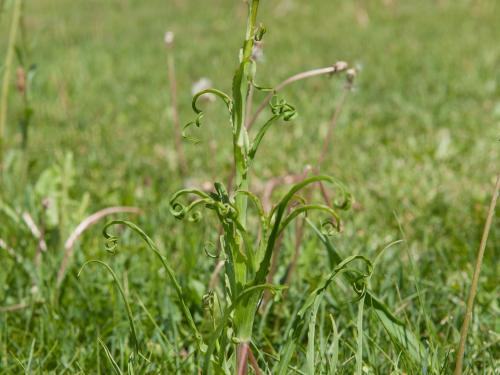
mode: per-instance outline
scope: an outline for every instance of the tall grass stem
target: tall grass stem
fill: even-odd
[[[3,157],[6,132],[7,107],[8,105],[7,101],[9,89],[9,80],[15,48],[14,48],[20,23],[22,0],[15,0],[14,5],[7,49],[4,67],[4,73],[2,83],[2,88],[0,102],[0,173],[3,169]]]
[[[169,31],[165,36],[165,43],[168,51],[167,60],[167,65],[169,85],[170,95],[170,103],[171,115],[174,127],[174,136],[177,159],[178,159],[178,165],[180,173],[184,176],[187,171],[187,163],[182,142],[182,131],[180,123],[178,107],[178,94],[174,54],[174,33]]]
[[[466,311],[460,334],[460,340],[457,353],[455,370],[454,371],[454,375],[462,375],[463,361],[466,341],[469,325],[472,318],[472,314],[473,310],[475,297],[477,292],[479,277],[487,241],[491,226],[500,188],[500,173],[497,177],[496,184],[489,208],[483,232],[477,257],[471,285],[467,302]]]

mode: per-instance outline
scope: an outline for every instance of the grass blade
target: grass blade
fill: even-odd
[[[137,358],[139,351],[139,345],[136,333],[136,331],[131,308],[122,286],[121,285],[116,274],[110,266],[104,262],[97,260],[89,260],[83,264],[78,274],[78,279],[81,274],[88,264],[94,263],[98,264],[104,267],[111,275],[123,300],[124,304],[126,308],[126,312],[128,317],[130,328],[134,349],[135,357]]]
[[[123,375],[123,373],[120,368],[119,366],[114,359],[111,353],[106,345],[101,339],[102,338],[98,338],[98,341],[105,353],[105,354],[109,361],[114,371],[117,375]]]
[[[306,357],[307,355],[306,364],[307,364],[306,369],[306,374],[313,375],[315,374],[315,330],[317,314],[318,310],[321,300],[320,298],[316,298],[311,311],[309,322],[308,341],[307,352]]]
[[[357,318],[357,340],[356,363],[356,375],[362,375],[363,369],[363,318],[364,306],[365,296],[359,302]]]

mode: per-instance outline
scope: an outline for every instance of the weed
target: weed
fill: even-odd
[[[248,189],[252,163],[267,132],[280,120],[287,122],[296,117],[295,108],[283,99],[276,96],[277,92],[292,82],[320,74],[340,72],[347,69],[347,63],[341,62],[332,67],[298,74],[286,80],[275,89],[265,89],[256,84],[256,62],[252,57],[255,43],[261,42],[266,29],[261,25],[257,26],[258,0],[248,2],[248,15],[245,39],[240,52],[240,63],[233,77],[231,96],[218,89],[208,88],[194,95],[192,107],[197,115],[196,119],[184,127],[184,136],[197,144],[198,139],[186,133],[190,126],[200,127],[204,113],[198,106],[198,99],[210,93],[222,100],[228,111],[231,130],[235,180],[233,190],[229,192],[221,182],[214,182],[214,191],[208,192],[197,189],[183,189],[174,194],[170,200],[170,212],[178,219],[201,220],[200,208],[205,208],[214,212],[223,230],[220,239],[222,254],[213,256],[207,249],[207,255],[214,257],[222,256],[224,264],[224,281],[223,295],[218,295],[217,290],[212,290],[204,297],[213,321],[212,330],[203,336],[198,329],[185,301],[186,296],[175,276],[172,268],[149,237],[131,222],[116,221],[105,226],[121,223],[133,228],[146,242],[148,246],[160,259],[175,288],[185,318],[188,322],[197,346],[203,373],[219,372],[223,369],[232,369],[239,374],[246,373],[248,361],[257,368],[251,344],[253,337],[255,319],[264,290],[277,294],[284,290],[282,286],[269,283],[272,259],[278,240],[290,224],[300,217],[315,210],[328,216],[320,230],[310,223],[330,253],[332,271],[317,288],[312,290],[305,299],[302,307],[298,310],[288,331],[280,359],[275,366],[276,374],[285,373],[289,367],[292,353],[302,340],[302,334],[308,328],[309,343],[306,358],[306,373],[313,374],[316,370],[315,347],[315,327],[318,308],[325,291],[338,274],[345,273],[347,281],[357,295],[354,301],[359,301],[357,327],[356,373],[361,375],[363,359],[363,313],[365,304],[374,309],[382,324],[409,356],[411,360],[419,362],[423,357],[421,344],[367,288],[373,269],[373,263],[364,256],[355,255],[342,259],[331,247],[322,230],[341,232],[341,220],[338,211],[350,208],[352,198],[342,183],[332,177],[322,175],[305,178],[294,184],[270,211],[266,211],[260,199]],[[337,197],[332,206],[309,202],[299,195],[307,188],[318,184],[328,184],[335,188]],[[253,89],[270,92],[256,111],[254,116],[248,123],[246,118],[253,95]],[[253,137],[248,131],[267,104],[270,108],[272,117],[263,122]],[[258,217],[257,229],[249,220],[249,205],[253,207]],[[105,237],[116,246],[116,237],[108,235],[105,228]],[[129,315],[131,331],[135,337],[135,329]],[[349,70],[349,83],[354,73]],[[361,267],[351,267],[357,263],[361,263]],[[187,203],[181,203],[181,198],[186,198]],[[308,316],[310,321],[309,325],[305,324]]]
[[[234,148],[227,112],[206,100],[195,103],[205,112],[202,131],[187,127],[186,135],[200,137],[208,146],[182,145],[188,167],[183,173],[174,140],[180,135],[170,117],[173,94],[166,84],[165,55],[174,57],[179,119],[190,117],[189,88],[199,77],[208,77],[233,99],[227,67],[233,65],[240,36],[234,31],[247,14],[241,1],[200,2],[196,0],[148,1],[69,2],[64,0],[40,0],[23,3],[9,76],[0,203],[0,374],[26,373],[200,373],[205,361],[214,373],[353,374],[361,368],[364,374],[442,374],[452,372],[474,266],[472,250],[481,236],[490,196],[488,180],[498,172],[498,80],[496,76],[499,2],[349,2],[281,0],[260,3],[260,16],[270,31],[252,52],[259,78],[249,87],[244,113],[249,145],[283,96],[301,111],[291,126],[282,119],[270,125],[248,167],[248,190],[261,199],[265,218],[291,186],[317,174],[331,174],[348,184],[356,200],[349,211],[338,211],[331,202],[340,195],[315,182],[301,190],[286,208],[283,220],[301,206],[317,202],[332,208],[342,217],[342,233],[336,233],[334,217],[322,223],[322,211],[300,214],[277,236],[266,282],[273,289],[247,291],[259,299],[249,343],[235,343],[235,310],[227,270],[229,262],[219,239],[226,236],[215,211],[196,213],[204,204],[185,214],[182,226],[169,212],[170,198],[177,186],[198,187],[209,196],[218,193],[208,181],[224,181],[232,175]],[[497,258],[500,231],[493,220],[483,261],[464,354],[463,373],[492,374],[499,366],[497,325],[498,295]],[[96,217],[103,207],[141,207],[141,216],[119,213],[116,218],[130,218],[144,229],[161,258],[122,220],[106,228],[110,248],[119,236],[120,251],[110,257],[102,250]],[[288,74],[326,65],[341,57],[360,70],[352,90],[345,88],[350,69],[293,83],[277,90]],[[0,74],[4,75],[15,0],[0,0]],[[254,251],[270,238],[262,235],[259,211],[249,197],[245,230]],[[86,265],[79,280],[75,276],[86,260],[98,258],[113,268],[119,285],[99,263]],[[37,114],[30,118],[28,147],[23,150],[23,122],[28,106]],[[176,31],[175,49],[166,50],[162,38],[166,27]],[[129,315],[117,285],[122,288],[130,308],[139,349],[136,354]],[[365,256],[352,261],[329,282],[328,276],[353,254]],[[230,205],[239,193],[234,180],[225,184]],[[187,207],[198,196],[189,194],[176,201]],[[31,62],[37,61],[36,78],[29,87]],[[266,98],[270,98],[254,123],[249,123]],[[195,334],[184,304],[201,338]],[[68,259],[59,282],[64,256]],[[260,90],[269,82],[273,91]],[[264,45],[265,59],[259,59]]]

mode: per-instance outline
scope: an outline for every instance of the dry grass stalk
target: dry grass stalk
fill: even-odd
[[[0,101],[0,172],[3,168],[3,157],[5,138],[8,103],[7,103],[9,88],[9,80],[12,63],[14,56],[16,40],[21,18],[21,14],[22,0],[14,0],[13,11],[6,56],[4,66],[4,71],[2,83],[2,87]]]
[[[47,246],[45,241],[44,230],[39,228],[35,223],[32,217],[28,212],[24,212],[22,215],[23,220],[30,230],[34,237],[38,240],[38,244],[35,256],[35,261],[38,267],[40,265],[42,252],[47,252]]]
[[[177,83],[175,71],[174,50],[174,40],[175,36],[172,31],[167,31],[164,38],[165,45],[168,51],[167,61],[168,77],[170,88],[170,105],[175,134],[174,135],[175,145],[179,168],[180,171],[183,176],[187,173],[187,163],[182,142],[182,136],[178,108],[178,96]]]
[[[500,173],[497,177],[495,189],[492,197],[487,216],[476,260],[476,263],[468,298],[467,303],[466,311],[461,329],[459,346],[458,347],[454,375],[462,375],[463,361],[466,341],[469,325],[472,318],[475,297],[477,292],[478,282],[486,245],[492,222],[500,187]]]
[[[221,260],[219,260],[216,265],[213,272],[212,273],[210,278],[208,290],[213,290],[216,286],[218,282],[219,278],[219,275],[223,267],[224,267],[225,261]]]

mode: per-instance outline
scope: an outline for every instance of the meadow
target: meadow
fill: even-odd
[[[0,374],[167,374],[228,373],[247,374],[452,374],[476,257],[500,164],[500,22],[499,1],[402,1],[262,0],[250,43],[262,44],[262,57],[248,57],[240,87],[233,80],[247,24],[247,4],[232,0],[40,0],[34,1],[0,0],[0,78],[8,71],[7,92],[2,110],[5,117],[0,188]],[[500,368],[500,316],[499,293],[500,221],[497,213],[493,218],[465,349],[463,374],[497,374]],[[238,125],[248,125],[235,91],[246,93],[255,63],[254,111],[269,92],[261,88],[274,87],[290,76],[313,69],[336,66],[339,70],[298,81],[281,90],[249,133],[255,137],[267,117],[275,117],[257,149],[245,150],[246,131],[233,136]],[[204,110],[200,125],[186,128],[183,140],[179,128],[198,118],[192,107],[193,85],[204,77],[231,98],[215,93],[215,101],[200,99],[195,108]],[[78,225],[95,212],[110,207],[127,207],[126,211],[102,217],[67,244]],[[9,42],[15,10],[21,4],[15,47]],[[310,181],[304,193],[292,188],[316,174],[330,176]],[[232,157],[241,151],[252,160],[250,170]],[[174,42],[165,44],[166,31],[174,32]],[[176,95],[172,91],[172,63],[175,67]],[[335,187],[327,195],[322,188],[332,181]],[[194,202],[200,211],[189,211]]]

